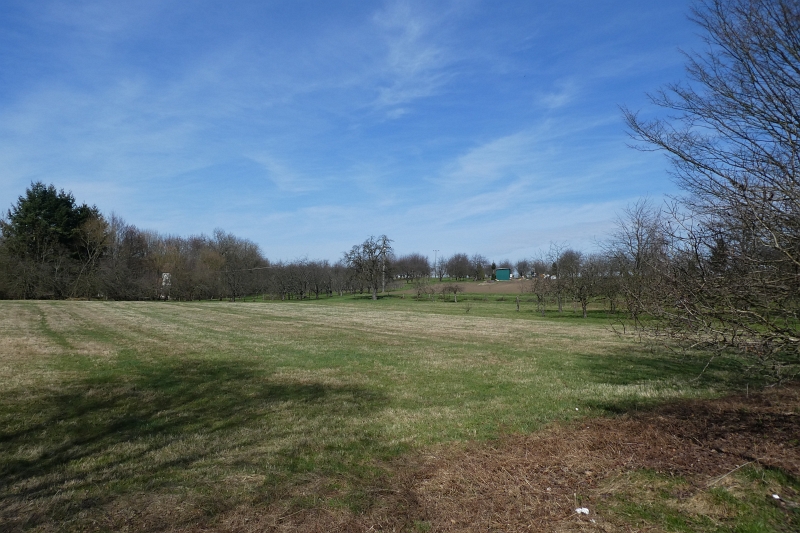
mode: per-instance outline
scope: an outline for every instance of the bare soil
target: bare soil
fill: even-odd
[[[488,281],[478,282],[472,281],[452,282],[463,287],[463,292],[473,294],[511,294],[516,295],[529,292],[530,284],[530,280],[513,279],[508,281]],[[401,292],[414,293],[414,290],[409,283],[409,288]],[[403,283],[399,286],[403,290]]]
[[[800,386],[789,386],[722,399],[678,401],[652,410],[627,413],[615,418],[589,419],[565,425],[557,425],[533,435],[510,435],[495,442],[442,447],[393,465],[394,476],[375,488],[371,507],[361,515],[322,509],[301,509],[279,515],[272,513],[254,515],[244,508],[230,514],[217,527],[223,530],[298,531],[435,531],[469,532],[506,531],[642,531],[596,512],[612,496],[624,474],[644,469],[685,479],[690,487],[681,497],[688,500],[744,465],[754,463],[767,468],[778,468],[793,476],[800,476]],[[784,494],[790,505],[800,499],[799,494]],[[589,508],[590,515],[576,514],[576,506]]]

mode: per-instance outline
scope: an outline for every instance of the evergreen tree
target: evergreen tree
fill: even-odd
[[[72,194],[63,190],[59,191],[52,185],[46,186],[41,181],[32,184],[7,213],[6,220],[0,221],[0,232],[6,265],[8,295],[25,298],[65,297],[71,294],[75,280],[83,271],[81,257],[83,238],[82,232],[89,221],[103,221],[97,208],[77,204]]]

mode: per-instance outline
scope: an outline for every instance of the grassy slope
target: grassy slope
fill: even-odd
[[[186,303],[0,302],[0,525],[0,529],[31,527],[115,528],[124,520],[139,525],[213,523],[214,517],[237,505],[322,506],[359,509],[371,502],[366,488],[383,474],[382,462],[406,450],[438,442],[492,438],[503,432],[530,432],[551,421],[624,410],[668,398],[713,395],[741,384],[741,366],[735,361],[721,361],[695,380],[706,362],[654,351],[609,332],[602,319],[540,319],[529,309],[517,314],[511,301],[464,304],[388,299],[377,301],[335,300],[297,303]]]

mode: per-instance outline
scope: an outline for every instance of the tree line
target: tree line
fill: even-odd
[[[486,278],[497,266],[481,255],[455,254],[448,259],[441,258],[435,268],[427,256],[419,253],[396,255],[388,236],[370,237],[343,254],[338,261],[300,259],[292,261],[270,261],[255,243],[219,229],[212,234],[187,237],[164,235],[129,224],[116,215],[104,216],[96,207],[77,203],[72,193],[37,181],[31,185],[0,221],[0,297],[7,299],[61,299],[70,298],[128,300],[168,300],[236,299],[255,295],[283,299],[318,298],[322,296],[368,293],[374,298],[389,285],[401,282],[409,284],[429,279],[434,273],[441,279],[448,276],[457,280]]]
[[[170,300],[239,299],[246,296],[260,295],[265,298],[296,299],[369,292],[386,289],[376,282],[374,266],[362,261],[362,251],[375,240],[369,239],[346,254],[337,262],[301,259],[289,262],[270,262],[255,243],[219,229],[212,234],[186,237],[164,235],[129,224],[116,215],[106,217],[95,207],[77,203],[71,193],[40,182],[32,184],[0,221],[0,299],[53,299]],[[428,274],[427,259],[418,254],[401,257],[393,257],[389,239],[383,235],[383,249],[377,255],[380,273],[392,280],[396,272],[410,280]]]
[[[117,216],[104,217],[96,207],[77,203],[71,193],[38,182],[32,184],[0,222],[0,297],[23,299],[96,298],[118,300],[162,300],[235,299],[255,295],[283,299],[299,299],[358,293],[377,294],[386,290],[387,283],[419,284],[434,276],[441,281],[446,277],[455,281],[492,279],[497,268],[507,268],[521,277],[534,280],[531,290],[543,301],[552,294],[561,309],[564,300],[573,298],[585,303],[601,294],[608,295],[614,308],[618,289],[598,288],[616,286],[611,280],[623,277],[624,263],[601,255],[588,255],[563,247],[553,246],[546,259],[494,262],[479,254],[456,253],[449,257],[439,257],[435,265],[422,253],[395,255],[388,236],[370,237],[347,252],[337,261],[301,259],[289,262],[271,262],[253,242],[218,229],[210,236],[203,235],[186,237],[163,235],[128,224]]]

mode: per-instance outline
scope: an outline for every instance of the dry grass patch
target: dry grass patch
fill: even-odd
[[[685,401],[612,419],[597,419],[559,425],[533,435],[508,436],[490,444],[473,443],[462,447],[438,447],[418,461],[400,467],[394,486],[402,498],[388,498],[371,523],[369,517],[359,520],[366,527],[376,524],[388,532],[424,522],[431,531],[711,531],[749,525],[754,520],[761,524],[759,531],[789,531],[800,526],[800,388],[792,387],[718,400]],[[578,506],[590,509],[588,516],[576,513]],[[782,501],[772,499],[774,492],[781,495]]]

